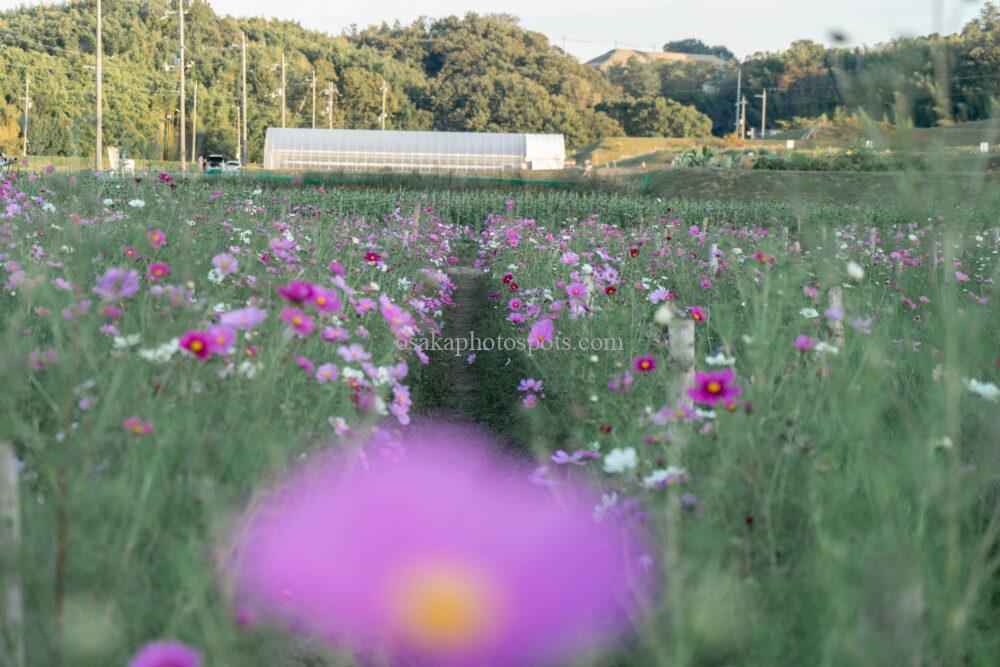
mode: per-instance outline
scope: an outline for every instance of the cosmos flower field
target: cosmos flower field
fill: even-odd
[[[776,205],[660,200],[609,193],[356,189],[156,175],[127,179],[17,173],[0,184],[0,374],[0,437],[16,455],[21,524],[15,575],[23,596],[23,622],[0,633],[9,648],[20,635],[29,665],[595,665],[989,664],[1000,648],[995,628],[1000,617],[1000,309],[995,289],[1000,253],[1000,212],[982,209],[830,206],[794,210]]]

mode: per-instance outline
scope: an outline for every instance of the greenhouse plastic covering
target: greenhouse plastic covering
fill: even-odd
[[[269,170],[316,171],[385,169],[413,171],[495,171],[563,169],[565,161],[564,137],[560,134],[528,134],[327,129],[291,128],[268,128],[264,150],[264,168]]]

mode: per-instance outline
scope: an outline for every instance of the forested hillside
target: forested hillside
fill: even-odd
[[[523,29],[514,17],[502,15],[453,17],[357,29],[335,36],[306,29],[295,22],[217,16],[205,0],[192,0],[187,13],[187,104],[190,130],[197,87],[198,153],[237,154],[240,83],[240,36],[247,34],[250,159],[259,160],[266,127],[281,125],[281,60],[285,57],[287,126],[309,126],[312,122],[312,75],[317,74],[317,126],[378,128],[384,78],[387,84],[387,128],[403,129],[562,132],[571,149],[610,135],[697,137],[731,132],[735,116],[736,71],[742,66],[750,127],[760,124],[760,105],[753,96],[768,88],[768,126],[821,116],[858,117],[862,113],[875,121],[932,126],[991,117],[1000,93],[1000,9],[991,3],[960,34],[897,40],[874,48],[830,48],[808,41],[796,42],[786,51],[759,53],[738,62],[725,46],[708,46],[693,38],[668,42],[664,49],[719,55],[725,64],[628,62],[603,72],[579,63],[540,34]],[[87,156],[94,149],[95,0],[55,5],[27,7],[0,13],[0,148],[10,153],[20,150],[26,75],[30,80],[30,154]],[[164,0],[104,0],[105,103],[105,144],[120,146],[135,156],[156,159],[176,156],[178,116],[178,23],[175,4]],[[333,97],[332,114],[328,115],[328,93]]]
[[[544,36],[520,29],[513,18],[470,16],[338,36],[307,30],[294,22],[218,17],[204,0],[193,1],[186,21],[189,124],[195,84],[198,88],[199,151],[236,154],[240,85],[240,32],[245,31],[248,42],[249,131],[252,160],[259,156],[266,127],[281,124],[281,52],[287,63],[287,125],[308,127],[312,121],[312,69],[318,78],[317,125],[328,126],[326,90],[334,87],[333,127],[375,128],[381,111],[383,76],[388,85],[388,128],[417,129],[563,132],[572,146],[624,132],[616,122],[593,108],[613,91],[604,76],[550,45]],[[25,74],[31,77],[30,153],[84,155],[93,144],[95,11],[92,0],[64,5],[25,8],[0,14],[0,87],[0,145],[10,152],[19,147]],[[105,140],[139,156],[157,158],[176,145],[177,71],[172,67],[177,51],[177,17],[164,0],[113,0],[104,4]]]

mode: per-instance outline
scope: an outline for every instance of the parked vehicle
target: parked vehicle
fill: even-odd
[[[209,174],[216,174],[221,173],[226,170],[226,160],[224,156],[218,155],[209,155],[205,162],[206,166],[205,171]]]
[[[238,160],[230,160],[225,163],[224,171],[233,172],[241,172],[241,162]]]

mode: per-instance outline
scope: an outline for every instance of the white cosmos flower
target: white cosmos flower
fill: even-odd
[[[965,378],[963,382],[969,391],[982,397],[988,400],[995,401],[1000,397],[1000,389],[994,383],[989,383],[981,382],[973,378]]]
[[[863,267],[855,261],[850,261],[846,266],[847,275],[854,281],[860,281],[864,278],[865,274]]]
[[[122,349],[136,345],[140,342],[141,338],[139,334],[135,334],[127,336],[115,336],[113,340],[113,345],[114,349]]]
[[[635,447],[628,447],[626,448],[615,448],[606,454],[603,461],[603,467],[604,471],[610,474],[616,474],[634,470],[638,465],[638,456]]]
[[[128,206],[135,208],[143,208],[145,205],[145,201],[138,199],[133,199],[128,202]]]
[[[807,307],[800,310],[800,314],[804,317],[812,319],[819,317],[819,313],[816,309]]]
[[[165,363],[171,359],[173,355],[180,351],[179,339],[175,338],[155,348],[138,350],[138,354],[140,358],[157,363]]]
[[[734,366],[736,362],[735,357],[727,356],[721,351],[713,356],[709,356],[705,358],[705,363],[710,366]]]

